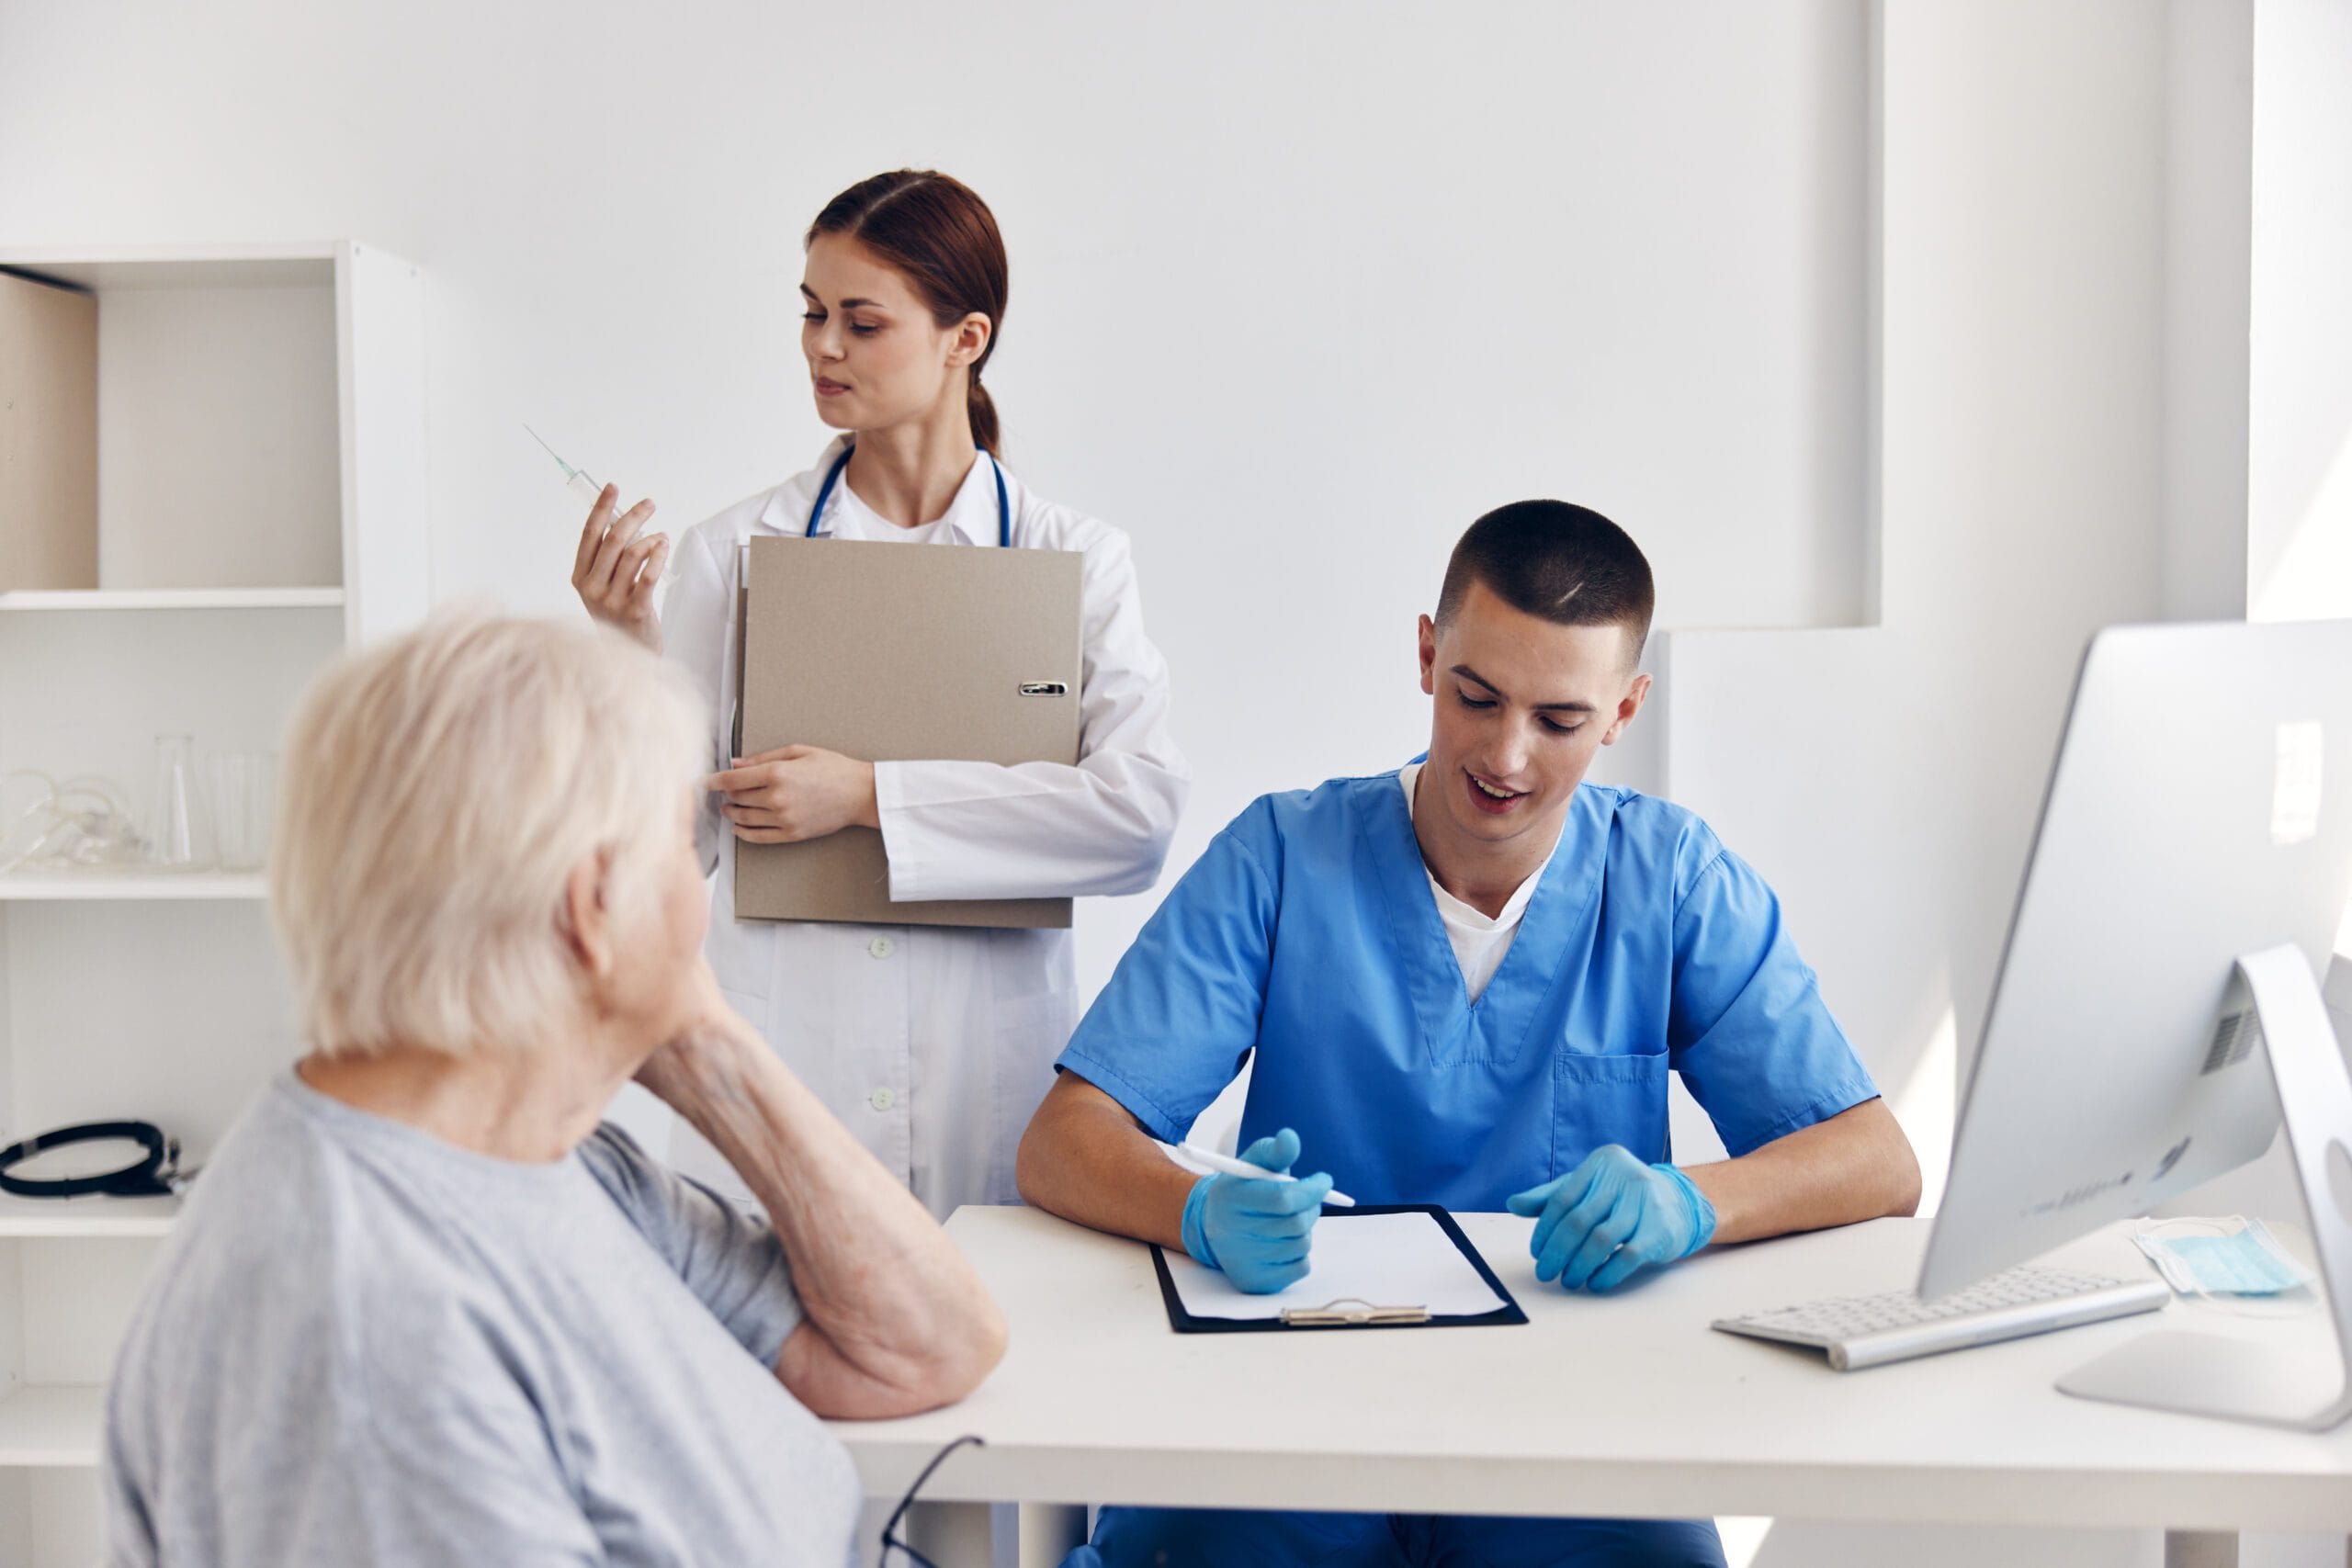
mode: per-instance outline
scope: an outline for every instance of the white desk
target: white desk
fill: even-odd
[[[2260,1529],[2352,1532],[2352,1425],[2319,1437],[2080,1402],[2052,1389],[2059,1372],[2156,1325],[2156,1314],[1842,1375],[1815,1354],[1709,1331],[1711,1318],[1821,1296],[1903,1288],[1914,1281],[1928,1224],[1900,1219],[1702,1254],[1605,1299],[1537,1285],[1525,1247],[1532,1222],[1505,1215],[1460,1215],[1463,1227],[1530,1314],[1527,1326],[1176,1336],[1169,1327],[1147,1248],[1018,1208],[964,1208],[947,1225],[1008,1314],[1012,1344],[1002,1365],[973,1397],[949,1409],[894,1422],[837,1424],[870,1495],[896,1498],[939,1448],[964,1432],[987,1439],[953,1456],[923,1489],[925,1503],[1125,1504],[1407,1512],[1668,1517],[1759,1515],[1823,1520],[1941,1521],[2212,1532]],[[960,1563],[984,1562],[985,1509],[929,1506],[922,1532]],[[2315,1312],[2298,1324],[2255,1323],[2176,1302],[2162,1316],[2221,1333],[2308,1332],[2322,1367],[2333,1361]],[[1056,1562],[1074,1528],[1067,1509],[1023,1509],[1023,1563]],[[2119,1272],[2147,1268],[2118,1228],[2054,1256]],[[2233,1543],[2181,1535],[2173,1562],[2229,1562]]]

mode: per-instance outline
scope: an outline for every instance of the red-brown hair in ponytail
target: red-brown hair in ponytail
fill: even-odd
[[[899,170],[861,180],[831,199],[811,223],[805,243],[824,233],[853,238],[906,277],[932,311],[935,325],[946,329],[973,312],[988,317],[991,329],[988,345],[969,368],[967,404],[971,431],[976,446],[1001,457],[999,416],[980,378],[1001,330],[1009,286],[1006,253],[992,212],[978,195],[956,179],[935,171]]]

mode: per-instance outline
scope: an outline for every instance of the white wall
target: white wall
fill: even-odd
[[[2163,608],[2167,619],[2236,619],[2246,613],[2248,407],[2255,7],[2245,0],[2168,0],[2166,38],[2167,107],[2164,150],[2167,186],[2164,255],[2165,448]]]
[[[1939,1178],[1958,1046],[1974,1037],[2076,660],[2092,627],[2158,613],[2162,561],[2165,10],[2127,0],[2052,6],[2001,4],[1885,6],[1880,48],[1876,493],[1879,626],[1826,632],[1674,634],[1668,655],[1668,784],[1776,883],[1828,997]]]
[[[357,235],[424,265],[429,305],[432,506],[438,594],[488,591],[520,607],[563,611],[574,517],[525,419],[597,474],[654,495],[677,526],[806,465],[822,441],[797,358],[798,232],[828,195],[867,172],[912,162],[958,172],[996,206],[1014,260],[1012,304],[992,376],[1016,467],[1035,484],[1134,533],[1150,624],[1176,669],[1178,733],[1199,775],[1177,866],[1254,793],[1401,761],[1426,734],[1409,645],[1453,537],[1481,510],[1533,493],[1571,496],[1625,520],[1657,560],[1668,625],[1799,626],[1853,619],[1861,601],[1862,7],[1860,1],[1482,6],[1469,23],[1418,5],[906,6],[501,5],[120,6],[18,0],[0,10],[0,239],[30,243]],[[1098,983],[1149,906],[1141,898],[1090,908],[1080,921],[1083,979]]]
[[[2248,604],[2257,620],[2352,615],[2352,5],[2341,0],[2259,0],[2255,11],[2252,215]]]

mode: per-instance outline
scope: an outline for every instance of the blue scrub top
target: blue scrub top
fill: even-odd
[[[1584,784],[1572,795],[1563,832],[1499,970],[1473,1004],[1445,933],[1396,774],[1386,773],[1259,798],[1215,839],[1148,922],[1057,1062],[1114,1097],[1157,1137],[1173,1143],[1257,1051],[1240,1134],[1243,1145],[1288,1125],[1302,1136],[1301,1170],[1326,1170],[1364,1203],[1432,1202],[1464,1211],[1499,1211],[1506,1196],[1569,1171],[1597,1146],[1615,1143],[1651,1163],[1668,1158],[1668,1072],[1678,1071],[1736,1156],[1878,1094],[1797,953],[1770,888],[1691,812],[1629,790]]]

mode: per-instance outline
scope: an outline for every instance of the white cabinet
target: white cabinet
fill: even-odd
[[[415,266],[368,246],[329,244],[156,251],[0,249],[0,265],[94,290],[98,298],[99,588],[90,592],[0,593],[0,769],[109,776],[144,810],[157,734],[192,735],[198,755],[276,751],[299,692],[335,653],[415,623],[428,607],[421,283]],[[71,1122],[135,1118],[157,1122],[199,1167],[242,1105],[301,1049],[255,873],[22,873],[0,876],[0,1145]],[[121,1330],[177,1207],[173,1199],[47,1201],[0,1197],[0,1568],[46,1568],[96,1560],[96,1470],[103,1382]],[[20,778],[0,782],[1,827],[37,793]]]

